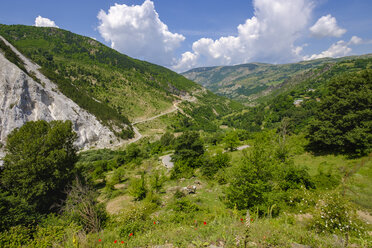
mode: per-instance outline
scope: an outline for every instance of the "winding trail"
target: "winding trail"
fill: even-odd
[[[177,105],[183,101],[179,100],[175,102],[174,102],[172,107],[169,109],[159,114],[149,118],[132,122],[132,125],[134,125],[149,121],[153,120],[165,115],[169,114],[178,110],[180,110],[180,109]]]
[[[130,144],[136,142],[142,138],[143,136],[135,126],[137,124],[138,124],[153,120],[165,115],[178,111],[187,116],[190,117],[190,116],[185,113],[184,112],[181,108],[178,107],[178,103],[179,104],[185,101],[194,102],[197,100],[194,96],[183,96],[185,97],[181,97],[181,99],[174,102],[172,107],[169,109],[159,114],[145,119],[139,120],[137,120],[133,122],[132,123],[133,130],[135,134],[135,137],[123,143],[124,144]]]

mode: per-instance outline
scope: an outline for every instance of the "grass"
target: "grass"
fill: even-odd
[[[365,162],[361,168],[351,177],[347,183],[348,189],[348,194],[352,201],[359,205],[361,207],[367,210],[371,215],[372,213],[372,161],[369,156],[369,161]]]

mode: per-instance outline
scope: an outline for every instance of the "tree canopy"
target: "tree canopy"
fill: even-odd
[[[372,70],[364,70],[361,72],[344,74],[334,78],[329,82],[328,92],[322,101],[316,113],[315,118],[309,127],[309,148],[314,151],[329,152],[338,152],[363,155],[371,151],[372,143]]]
[[[73,144],[77,137],[72,128],[72,123],[69,121],[53,121],[49,123],[44,120],[33,122],[28,122],[20,128],[13,130],[9,135],[7,140],[6,149],[7,153],[4,159],[4,168],[1,174],[1,189],[7,192],[26,201],[28,205],[33,206],[35,210],[41,213],[48,213],[53,205],[63,199],[65,195],[63,191],[70,182],[74,174],[74,165],[77,160],[76,149]]]
[[[179,160],[186,161],[193,167],[195,166],[195,160],[204,154],[204,150],[203,143],[198,132],[186,132],[176,139],[174,159],[177,161]]]

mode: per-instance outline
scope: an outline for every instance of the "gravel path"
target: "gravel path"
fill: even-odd
[[[171,156],[172,155],[174,154],[167,154],[169,155],[165,155],[161,157],[158,158],[161,159],[162,162],[164,166],[168,169],[170,169],[174,167],[174,163],[170,160],[172,159]]]

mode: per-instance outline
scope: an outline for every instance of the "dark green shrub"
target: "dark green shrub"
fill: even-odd
[[[189,166],[188,162],[182,161],[178,161],[174,163],[174,167],[172,168],[170,178],[172,179],[185,178],[189,178],[193,176],[194,175],[194,171],[193,167]]]
[[[174,199],[178,199],[182,198],[186,196],[185,193],[184,193],[178,189],[177,189],[174,194],[173,197]]]
[[[295,166],[291,164],[289,165],[284,165],[284,168],[283,179],[280,184],[281,189],[286,190],[284,191],[291,189],[298,189],[302,186],[305,186],[306,189],[311,189],[315,188],[315,184],[313,180],[308,173],[308,168],[304,167],[295,167]]]
[[[170,208],[177,212],[187,213],[191,213],[196,212],[200,210],[199,206],[192,202],[187,198],[186,197],[182,197],[180,198],[175,200],[169,207]]]
[[[205,155],[201,169],[202,174],[208,178],[213,178],[216,173],[221,169],[230,166],[230,160],[231,160],[230,156],[226,153],[219,152],[214,156],[210,157]]]

